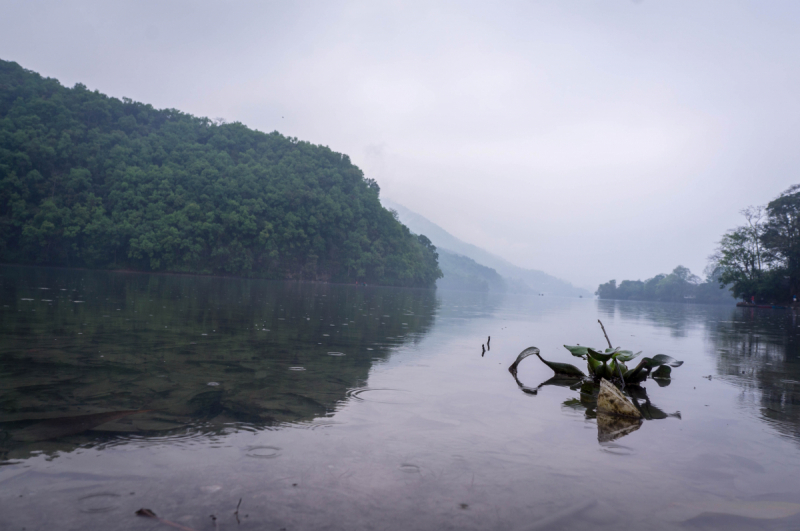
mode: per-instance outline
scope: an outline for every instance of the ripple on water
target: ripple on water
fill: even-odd
[[[246,448],[246,456],[249,457],[263,459],[268,459],[275,458],[281,455],[280,452],[281,448],[273,446],[251,446]]]
[[[403,472],[412,474],[415,473],[420,473],[420,467],[416,465],[408,463],[404,463],[399,466],[399,469]]]
[[[299,366],[294,366],[296,367],[289,367],[289,370],[294,371],[303,371],[307,370],[303,367]]]
[[[330,356],[345,356],[345,354],[341,352],[328,352],[327,354]]]
[[[616,455],[633,455],[637,452],[632,448],[614,443],[600,443],[601,451],[611,454]]]
[[[354,388],[347,391],[348,398],[359,401],[365,401],[377,403],[392,404],[410,404],[415,402],[413,394],[405,390],[384,388],[372,388],[365,387],[361,388]]]
[[[118,508],[116,501],[120,496],[119,494],[111,492],[102,492],[84,496],[78,499],[80,509],[80,512],[89,514],[104,513],[112,511]]]

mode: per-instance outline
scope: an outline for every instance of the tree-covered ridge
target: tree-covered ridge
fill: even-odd
[[[345,155],[274,132],[266,135],[237,123],[217,123],[172,109],[158,110],[147,104],[108,97],[79,84],[70,89],[10,62],[0,61],[0,262],[240,275],[245,276],[375,283],[402,286],[432,286],[440,275],[435,248],[425,236],[415,236],[378,202],[378,184],[367,178]]]
[[[702,281],[687,268],[683,266],[678,266],[669,274],[660,274],[644,281],[640,280],[623,280],[618,286],[615,279],[599,286],[596,295],[601,299],[679,302],[727,303],[733,302],[730,292],[721,288],[720,281],[721,271],[717,268],[710,268],[706,280]]]

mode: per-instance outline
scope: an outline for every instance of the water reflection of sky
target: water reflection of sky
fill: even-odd
[[[237,526],[233,512],[241,498],[240,528],[531,528],[786,528],[797,524],[798,453],[794,390],[797,368],[793,320],[788,312],[752,313],[729,307],[670,305],[420,291],[273,283],[258,281],[3,268],[0,362],[5,463],[0,469],[0,521],[10,527],[149,529],[154,523],[133,515],[142,506],[193,529],[213,529],[212,513],[221,527]],[[551,360],[575,363],[562,344],[604,345],[596,319],[603,319],[613,343],[649,354],[664,353],[684,361],[667,388],[646,382],[648,397],[664,411],[681,415],[651,422],[613,442],[598,443],[597,421],[570,405],[578,395],[567,387],[544,387],[534,396],[521,392],[506,369],[522,349],[535,344]],[[64,415],[145,408],[157,411],[127,416],[91,430],[46,440],[20,442],[12,435],[58,410]],[[553,374],[531,358],[520,365],[520,380],[535,386]],[[40,286],[68,290],[55,296],[32,295]],[[482,358],[481,346],[491,334],[491,348]]]

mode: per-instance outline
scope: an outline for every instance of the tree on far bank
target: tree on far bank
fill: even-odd
[[[742,211],[746,224],[729,231],[721,238],[717,252],[710,258],[720,269],[719,284],[730,284],[734,297],[766,303],[777,303],[789,301],[800,292],[800,185],[794,185],[764,207],[750,207]]]
[[[729,295],[719,287],[717,277],[708,276],[703,282],[686,267],[679,265],[669,274],[660,274],[644,281],[638,280],[624,280],[617,286],[615,279],[599,286],[596,295],[602,299],[631,300],[675,302],[727,302],[731,300]]]

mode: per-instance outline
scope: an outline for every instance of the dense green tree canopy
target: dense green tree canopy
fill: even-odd
[[[358,281],[399,286],[432,286],[440,275],[435,248],[426,237],[412,235],[378,200],[379,187],[350,162],[348,156],[277,133],[264,134],[237,123],[217,123],[169,109],[161,110],[127,99],[117,100],[78,84],[70,89],[10,62],[0,61],[0,261],[5,262],[201,273],[346,282]]]
[[[734,295],[749,300],[754,299],[758,302],[773,303],[789,301],[800,293],[800,184],[791,187],[764,207],[751,207],[742,211],[747,223],[724,234],[717,251],[713,258],[722,272],[720,278],[722,282],[731,283]]]
[[[720,270],[712,268],[703,282],[687,268],[679,265],[669,274],[660,274],[644,281],[638,280],[623,280],[618,286],[615,279],[599,286],[596,295],[602,299],[633,300],[676,302],[702,302],[715,303],[732,301],[730,293],[726,290],[721,290],[719,280]]]

